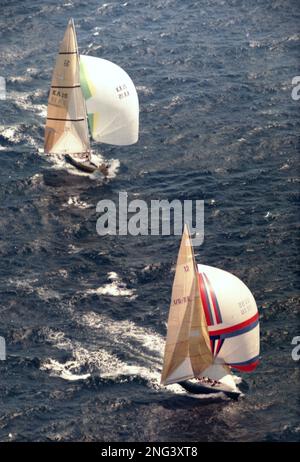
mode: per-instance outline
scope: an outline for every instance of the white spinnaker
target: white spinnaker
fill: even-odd
[[[208,331],[211,339],[218,336],[218,331],[224,342],[214,361],[215,364],[223,364],[225,363],[229,365],[254,363],[259,354],[259,335],[258,312],[255,300],[251,292],[245,284],[235,276],[230,273],[220,269],[205,265],[198,264],[198,269],[199,273],[205,276],[207,295],[213,318],[213,325],[208,325]],[[216,322],[211,291],[215,294],[219,306],[222,322]],[[243,370],[241,366],[236,368]],[[211,284],[209,288],[207,281]]]
[[[139,123],[139,105],[137,93],[134,85],[131,79],[123,69],[110,61],[100,58],[82,55],[80,57],[80,78],[86,100],[87,111],[89,118],[90,128],[91,134],[94,140],[99,142],[116,145],[128,145],[136,143],[138,139]]]

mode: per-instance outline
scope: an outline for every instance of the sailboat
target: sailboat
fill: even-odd
[[[48,103],[45,133],[44,152],[48,154],[62,155],[70,163],[77,168],[89,173],[99,170],[106,176],[108,172],[108,166],[97,162],[96,156],[92,155],[90,143],[89,130],[93,139],[99,142],[117,145],[128,145],[136,143],[138,139],[139,121],[139,105],[137,93],[134,84],[126,72],[114,63],[101,58],[79,55],[75,28],[73,19],[70,19],[60,46],[53,73]]]
[[[161,382],[165,385],[180,383],[191,395],[223,392],[232,398],[237,398],[241,393],[233,376],[232,369],[249,372],[255,369],[259,361],[259,317],[256,303],[252,294],[245,284],[235,276],[223,270],[205,265],[196,265],[191,239],[187,225],[185,225],[178,256],[172,294],[169,316]]]

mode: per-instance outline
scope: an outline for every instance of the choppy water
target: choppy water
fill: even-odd
[[[199,441],[299,440],[299,364],[291,359],[292,337],[299,335],[297,286],[299,282],[298,261],[299,186],[297,147],[297,130],[299,126],[299,103],[291,98],[292,78],[299,74],[299,5],[297,1],[275,0],[255,1],[136,0],[104,2],[100,0],[31,1],[1,0],[0,33],[1,73],[7,80],[7,100],[0,102],[0,196],[1,200],[0,229],[0,334],[6,338],[8,358],[0,363],[0,440]],[[179,241],[177,237],[99,237],[96,232],[96,203],[103,198],[117,200],[119,191],[128,191],[129,199],[205,199],[205,243],[197,252],[197,261],[225,269],[239,276],[254,293],[260,310],[262,339],[262,361],[256,372],[245,376],[251,388],[246,398],[237,402],[218,399],[195,400],[185,397],[176,387],[162,388],[159,383],[171,286]],[[141,108],[139,144],[129,147],[100,146],[104,156],[115,159],[115,177],[105,186],[100,181],[50,163],[35,151],[42,146],[48,88],[58,44],[69,16],[75,19],[81,52],[112,60],[127,70],[137,86]]]

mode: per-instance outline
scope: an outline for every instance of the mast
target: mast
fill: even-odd
[[[168,322],[168,328],[162,376],[161,380],[163,384],[169,384],[195,377],[211,365],[213,362],[207,325],[199,293],[198,280],[193,250],[190,238],[188,227],[185,225],[178,256],[175,275],[172,292],[172,297]]]
[[[66,154],[73,154],[80,158],[90,157],[90,146],[87,120],[86,107],[80,83],[80,79],[79,56],[75,28],[73,19],[70,19],[63,39],[60,45],[59,51],[53,73],[50,92],[48,102],[47,119],[45,133],[45,143],[44,147],[45,153]]]

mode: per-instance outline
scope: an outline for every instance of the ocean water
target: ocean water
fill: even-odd
[[[299,185],[297,132],[299,128],[299,102],[291,98],[293,76],[299,75],[299,2],[290,0],[191,0],[123,1],[35,0],[0,0],[0,41],[1,75],[6,78],[7,98],[0,101],[0,335],[6,339],[7,359],[0,362],[0,441],[299,441],[299,362],[292,360],[292,339],[299,334],[299,240]],[[261,329],[261,364],[253,374],[243,374],[251,389],[244,399],[234,402],[220,398],[192,399],[184,395],[177,386],[161,387],[160,376],[174,266],[179,244],[179,236],[99,236],[96,232],[96,203],[102,199],[118,200],[119,191],[127,191],[130,199],[205,199],[205,243],[196,250],[198,262],[219,267],[239,276],[251,289],[259,306]],[[140,102],[140,137],[137,145],[122,147],[94,144],[94,149],[113,161],[113,175],[108,183],[76,172],[36,151],[42,147],[48,90],[58,46],[69,17],[75,18],[80,52],[111,60],[125,69],[136,84]]]

